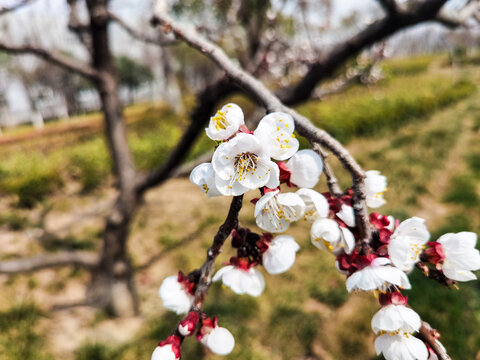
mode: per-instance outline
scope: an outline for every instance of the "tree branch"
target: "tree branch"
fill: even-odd
[[[68,57],[58,53],[54,53],[42,48],[31,45],[18,45],[8,44],[0,40],[0,51],[15,54],[33,55],[58,66],[92,80],[96,79],[99,75],[95,69],[86,64],[80,63]]]
[[[333,172],[333,171],[327,161],[328,154],[324,151],[318,143],[312,142],[312,149],[318,153],[321,157],[323,161],[324,167],[323,171],[327,179],[327,184],[331,193],[335,196],[339,198],[342,194],[342,190],[339,186],[338,181]]]
[[[135,28],[131,26],[117,15],[109,11],[108,14],[111,20],[115,22],[123,29],[133,38],[146,43],[159,46],[165,46],[172,45],[178,42],[174,39],[158,39],[160,38],[150,36],[146,34],[142,33]]]
[[[421,327],[419,331],[420,336],[423,340],[425,342],[432,348],[439,358],[441,360],[451,360],[451,357],[447,353],[445,349],[441,346],[437,340],[436,340],[439,336],[438,332],[434,329],[426,322],[422,321]]]
[[[341,144],[326,132],[317,128],[307,119],[294,110],[283,105],[279,99],[259,81],[235,64],[220,48],[203,37],[194,29],[184,28],[173,20],[165,13],[155,6],[153,23],[162,23],[165,29],[173,31],[175,35],[183,40],[190,46],[198,50],[213,61],[224,71],[230,79],[252,96],[270,112],[275,111],[287,112],[294,118],[297,132],[312,142],[316,142],[328,149],[337,156],[344,166],[351,173],[354,193],[354,208],[361,237],[365,243],[370,241],[371,233],[365,201],[366,195],[364,180],[365,176],[364,172],[355,160]]]
[[[44,254],[29,258],[23,258],[16,260],[12,260],[0,262],[0,274],[11,274],[28,273],[47,268],[52,268],[66,266],[77,266],[89,268],[95,267],[98,263],[98,255],[90,253],[80,252],[60,252],[62,253],[48,254]]]

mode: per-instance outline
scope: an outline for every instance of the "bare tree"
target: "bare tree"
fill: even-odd
[[[190,115],[190,125],[165,163],[157,169],[147,174],[140,173],[135,167],[127,141],[125,123],[118,94],[119,84],[116,67],[109,38],[109,23],[114,21],[134,37],[148,43],[163,46],[174,41],[168,34],[155,37],[142,34],[108,10],[108,0],[86,0],[89,19],[89,24],[82,24],[75,15],[77,0],[68,0],[72,13],[70,17],[70,29],[78,34],[79,39],[89,49],[90,64],[80,62],[68,56],[33,45],[16,45],[9,43],[7,39],[0,39],[0,51],[16,54],[30,54],[84,77],[93,83],[100,96],[105,125],[105,134],[114,167],[113,172],[116,180],[117,198],[105,222],[102,250],[98,256],[73,253],[42,255],[29,259],[11,260],[0,264],[0,273],[26,272],[48,267],[75,265],[91,269],[92,280],[87,292],[87,301],[98,306],[110,307],[115,314],[120,316],[133,315],[138,311],[134,282],[134,273],[128,256],[127,247],[130,226],[142,202],[145,193],[174,175],[203,129],[216,106],[224,98],[236,92],[244,92],[268,111],[280,110],[292,114],[296,122],[298,131],[313,143],[315,147],[321,146],[329,150],[342,161],[351,174],[355,193],[354,204],[357,220],[361,227],[363,242],[357,246],[365,246],[372,235],[364,202],[364,172],[341,144],[324,131],[316,128],[305,118],[287,106],[301,102],[310,98],[318,84],[329,77],[349,59],[375,43],[402,29],[427,21],[435,19],[446,0],[415,1],[411,8],[399,10],[393,1],[381,1],[387,12],[385,17],[371,24],[354,36],[340,43],[308,65],[308,70],[299,82],[280,90],[275,95],[252,76],[259,77],[265,70],[265,60],[272,49],[272,42],[260,43],[265,28],[264,19],[265,9],[262,5],[260,14],[251,23],[247,21],[252,14],[234,1],[229,19],[240,16],[248,27],[247,35],[248,57],[241,60],[247,71],[236,66],[221,49],[201,37],[193,30],[183,29],[161,12],[156,13],[152,20],[153,25],[163,24],[162,29],[171,30],[179,38],[211,58],[220,69],[218,76],[197,94],[195,107]],[[206,291],[209,285],[209,276],[214,256],[209,258],[202,272]],[[214,248],[220,246],[233,227],[229,226],[220,237],[216,238]],[[339,193],[334,176],[330,174],[329,181],[333,193]],[[238,206],[233,203],[231,212],[238,212]]]

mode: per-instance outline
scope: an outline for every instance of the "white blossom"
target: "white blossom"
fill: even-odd
[[[387,291],[390,286],[394,286],[400,288],[407,289],[411,288],[408,278],[404,272],[397,268],[390,265],[390,260],[383,257],[379,257],[372,260],[371,264],[362,269],[355,272],[347,278],[346,285],[349,292],[354,290],[369,291],[374,290]]]
[[[188,312],[192,305],[194,300],[194,296],[188,293],[180,282],[178,282],[178,277],[175,275],[168,277],[164,279],[159,289],[159,295],[165,308],[178,314],[188,313]]]
[[[213,353],[220,355],[227,355],[232,352],[235,345],[235,341],[233,336],[228,329],[221,327],[215,326],[210,332],[206,334],[201,338],[201,342],[210,349]]]
[[[213,140],[217,141],[226,140],[235,134],[239,130],[240,126],[244,124],[244,117],[243,113],[241,109],[238,105],[231,103],[224,105],[221,109],[217,111],[216,115],[210,118],[209,127],[205,129],[208,137]]]
[[[255,216],[257,225],[264,230],[275,233],[282,232],[288,229],[291,223],[303,217],[305,209],[305,205],[300,196],[295,193],[279,193],[279,189],[274,191],[267,192],[255,203]]]
[[[265,282],[262,274],[254,268],[244,269],[236,267],[232,265],[228,265],[218,270],[213,279],[213,281],[217,281],[221,279],[224,285],[231,288],[236,294],[246,294],[257,297],[263,292],[265,286]]]
[[[212,159],[212,163],[215,174],[215,184],[219,191],[224,195],[240,195],[250,190],[259,188],[265,186],[269,188],[275,188],[279,186],[279,170],[277,164],[271,161],[269,151],[256,136],[250,134],[240,133],[229,141],[219,145],[214,154]]]
[[[215,173],[213,167],[211,163],[202,163],[193,169],[190,175],[190,181],[194,184],[200,187],[207,196],[207,198],[218,196],[222,195],[217,188],[215,184]]]
[[[385,176],[381,175],[379,171],[371,170],[366,172],[365,184],[366,186],[366,202],[368,207],[372,208],[376,208],[380,207],[386,203],[383,197],[383,193],[387,190],[387,180]]]
[[[286,164],[291,173],[290,181],[297,186],[301,188],[313,188],[318,182],[323,169],[323,162],[320,156],[315,151],[308,149],[297,151],[291,158],[290,158]]]
[[[383,354],[386,360],[427,360],[428,356],[428,351],[426,345],[419,339],[413,336],[406,336],[403,334],[397,334],[393,335],[385,334],[378,337],[375,342],[375,348],[377,355]]]
[[[324,196],[314,190],[306,188],[301,188],[295,193],[301,197],[305,204],[305,212],[304,216],[307,221],[312,222],[319,218],[324,218],[328,217],[329,207],[328,202]]]
[[[313,223],[310,234],[313,245],[320,249],[325,249],[331,251],[334,255],[338,255],[343,251],[348,254],[352,252],[355,246],[355,240],[353,234],[346,228],[340,226],[333,220],[324,218],[320,218]]]
[[[275,112],[269,114],[262,118],[253,134],[260,138],[263,143],[267,144],[270,151],[271,157],[277,160],[286,160],[296,153],[299,147],[299,143],[294,134],[294,120],[289,114],[281,112]]]
[[[402,222],[393,233],[388,244],[388,250],[389,258],[396,267],[407,272],[411,271],[415,265],[415,263],[419,261],[419,257],[430,237],[430,234],[424,224],[424,219],[413,217]]]
[[[477,239],[477,235],[472,232],[461,232],[457,233],[448,233],[440,237],[437,242],[441,244],[445,257],[443,261],[442,270],[446,277],[453,280],[460,281],[466,281],[475,280],[477,277],[472,271],[480,270],[480,256],[479,252],[475,247]]]
[[[376,313],[372,319],[371,323],[373,331],[377,334],[381,332],[386,332],[390,334],[393,334],[397,332],[412,333],[419,330],[421,326],[421,320],[419,315],[413,310],[403,305],[390,304],[383,307]]]
[[[351,227],[355,227],[355,216],[353,207],[352,207],[348,205],[342,204],[341,210],[335,214],[348,226]]]
[[[292,236],[285,235],[281,235],[274,238],[272,242],[269,245],[268,249],[263,253],[262,258],[264,268],[271,274],[279,274],[284,272],[291,268],[295,262],[296,254],[300,247]]]
[[[180,358],[176,356],[176,355],[173,349],[173,345],[171,344],[166,344],[162,346],[157,346],[153,352],[151,358],[151,360],[175,360]]]

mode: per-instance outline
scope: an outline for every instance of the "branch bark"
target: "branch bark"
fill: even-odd
[[[66,266],[76,266],[88,268],[94,268],[98,263],[98,255],[90,253],[80,252],[62,252],[60,253],[39,255],[31,258],[23,258],[16,260],[12,260],[0,262],[0,274],[10,274],[8,275],[32,272],[48,268],[52,268]]]
[[[52,52],[48,50],[32,45],[24,44],[26,45],[17,45],[9,44],[3,41],[0,41],[0,51],[4,51],[12,54],[25,55],[33,55],[51,63],[78,74],[91,80],[96,80],[100,74],[92,67],[86,64],[81,63],[71,58],[61,54]]]
[[[432,348],[439,358],[441,360],[452,360],[450,356],[449,356],[444,348],[440,345],[436,339],[438,336],[438,334],[427,322],[423,321],[421,327],[419,331],[420,336],[423,340],[425,342]]]

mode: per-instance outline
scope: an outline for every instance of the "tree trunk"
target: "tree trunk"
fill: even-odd
[[[127,241],[131,222],[136,213],[140,200],[135,188],[136,182],[136,173],[127,141],[126,128],[122,112],[122,107],[118,95],[119,86],[116,67],[110,49],[108,33],[108,0],[87,0],[87,5],[90,17],[90,29],[93,49],[92,58],[93,65],[99,74],[95,84],[100,95],[101,103],[106,125],[105,129],[109,150],[112,157],[119,195],[113,209],[107,218],[103,238],[103,247],[98,268],[93,273],[91,284],[87,292],[87,296],[92,302],[109,310],[113,316],[134,316],[138,310],[132,267],[128,257],[127,248]]]

